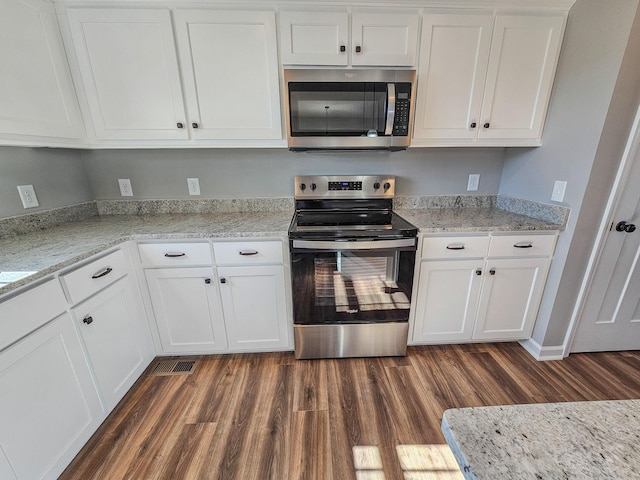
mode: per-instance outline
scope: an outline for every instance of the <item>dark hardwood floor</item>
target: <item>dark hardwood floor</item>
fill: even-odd
[[[404,479],[396,449],[398,445],[445,444],[440,428],[443,411],[449,408],[505,404],[640,398],[640,352],[575,354],[562,361],[536,362],[519,344],[472,344],[466,345],[409,347],[407,357],[322,360],[295,360],[292,353],[246,354],[190,357],[198,360],[193,374],[176,376],[142,376],[60,478],[65,480],[116,479],[265,479],[356,480],[352,446],[378,446],[386,480]]]

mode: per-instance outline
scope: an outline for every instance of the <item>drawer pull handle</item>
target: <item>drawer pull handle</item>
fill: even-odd
[[[446,249],[451,250],[463,250],[465,249],[465,245],[461,243],[454,243],[446,246]]]
[[[239,255],[244,256],[248,256],[257,255],[259,252],[256,250],[241,250],[240,252],[239,250]]]
[[[168,258],[177,258],[186,256],[186,254],[181,252],[169,252],[164,254],[164,256]]]
[[[529,241],[525,241],[523,242],[519,242],[514,244],[513,246],[516,248],[531,248],[533,247],[533,243]]]
[[[113,271],[114,270],[110,267],[106,267],[104,270],[93,275],[92,276],[91,278],[93,279],[97,279],[105,276]]]
[[[84,324],[89,325],[92,323],[93,323],[93,318],[91,316],[87,316],[82,320]]]

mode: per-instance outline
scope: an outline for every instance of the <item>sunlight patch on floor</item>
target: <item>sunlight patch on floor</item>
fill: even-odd
[[[396,450],[403,472],[404,480],[463,480],[463,476],[453,455],[448,445],[438,444],[430,445],[397,445]],[[384,474],[381,454],[377,446],[353,446],[353,459],[357,480],[386,480]]]

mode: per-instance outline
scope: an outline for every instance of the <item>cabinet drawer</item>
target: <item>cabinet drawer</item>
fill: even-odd
[[[521,235],[503,235],[492,236],[488,256],[491,257],[517,257],[540,256],[552,256],[555,248],[556,238],[556,234],[523,234]]]
[[[81,301],[111,284],[128,273],[128,268],[127,259],[122,249],[117,251],[61,276],[61,280],[67,291],[71,300],[74,304]]]
[[[217,264],[235,265],[251,264],[283,263],[283,253],[282,242],[278,241],[268,241],[264,242],[256,241],[248,242],[221,242],[213,244],[215,260]]]
[[[486,256],[489,245],[489,236],[467,236],[439,237],[424,237],[422,245],[422,258],[431,258],[435,259],[442,258],[480,258]]]
[[[50,281],[46,283],[27,291],[0,304],[0,350],[13,343],[53,319],[66,309],[67,303],[58,281]]]
[[[207,242],[201,242],[197,243],[151,243],[139,244],[138,248],[143,266],[146,267],[175,267],[205,265],[211,265],[213,261],[210,244]]]

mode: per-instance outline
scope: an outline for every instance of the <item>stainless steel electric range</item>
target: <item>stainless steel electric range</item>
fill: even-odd
[[[295,178],[295,212],[289,230],[293,292],[295,351],[296,358],[330,358],[376,356],[400,356],[406,354],[407,337],[418,229],[393,211],[395,178],[391,176],[300,176]]]

